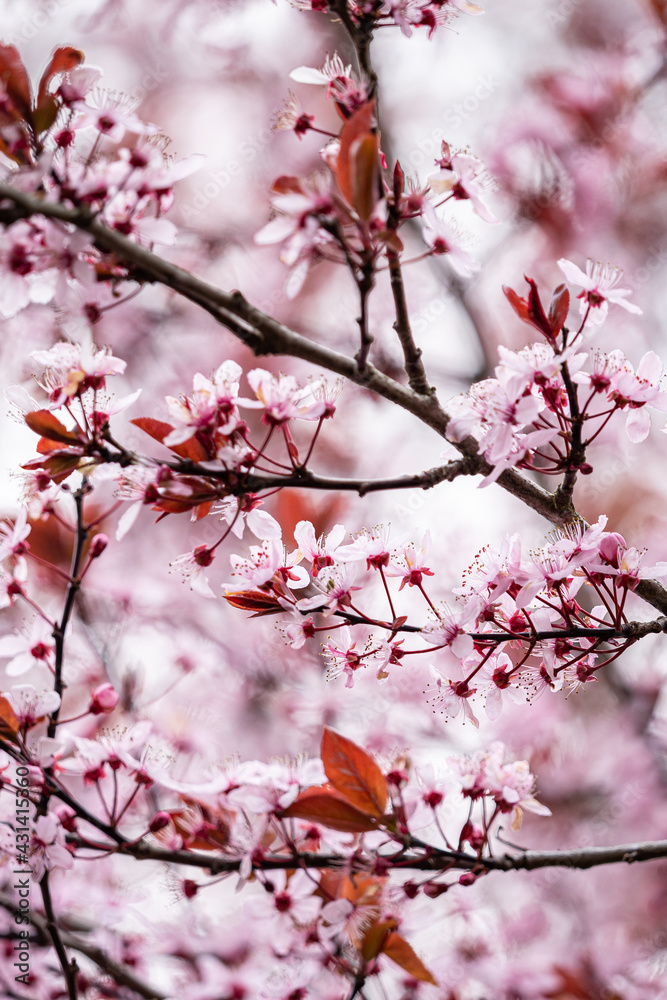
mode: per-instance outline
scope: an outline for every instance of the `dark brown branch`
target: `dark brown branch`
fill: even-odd
[[[360,332],[360,348],[355,356],[358,372],[363,376],[366,370],[370,348],[374,340],[369,330],[368,303],[369,296],[374,284],[374,273],[373,263],[370,261],[362,266],[362,273],[357,282],[360,304],[360,314],[357,321]]]
[[[636,640],[651,634],[667,633],[667,618],[662,617],[653,621],[643,622],[629,622],[619,628],[611,627],[578,627],[518,633],[494,631],[475,633],[468,633],[476,640],[506,641],[513,640],[536,643],[541,641],[554,639],[594,638],[600,641],[607,641],[612,639],[623,638]]]
[[[572,420],[571,427],[572,438],[569,454],[569,466],[565,471],[565,475],[557,491],[557,496],[561,502],[571,503],[577,478],[578,471],[585,459],[586,452],[582,440],[582,418],[579,408],[577,386],[573,383],[566,361],[561,366],[561,371],[568,398],[570,412]]]
[[[514,855],[481,858],[464,853],[427,847],[426,851],[407,851],[399,856],[400,868],[427,871],[446,871],[450,869],[480,871],[499,871],[532,870],[547,867],[561,867],[585,869],[610,864],[640,862],[667,858],[667,840],[610,847],[577,849],[545,852],[527,851]],[[226,858],[207,853],[184,850],[167,850],[144,844],[127,844],[116,850],[140,860],[152,860],[198,868],[216,874],[239,871],[242,861],[238,859]],[[313,869],[339,868],[348,864],[350,860],[340,855],[303,853],[298,855],[298,862],[301,867]],[[266,871],[291,869],[295,866],[295,857],[289,856],[268,856],[254,866]],[[356,863],[361,870],[364,866],[363,858]],[[86,847],[82,841],[79,846]]]
[[[60,926],[58,930],[63,943],[67,947],[85,956],[116,981],[118,985],[127,987],[146,1000],[166,1000],[167,995],[148,986],[142,981],[127,967],[117,962],[97,946],[83,940],[78,936]],[[45,946],[49,943],[48,921],[38,913],[30,911],[30,920],[37,932],[41,943]],[[0,906],[15,915],[20,912],[16,903],[8,895],[0,894]]]
[[[83,521],[83,511],[84,497],[88,487],[84,485],[81,489],[77,490],[74,495],[77,517],[75,542],[70,571],[70,582],[67,589],[64,608],[60,621],[53,630],[55,649],[54,680],[54,689],[58,695],[62,696],[64,686],[62,673],[64,664],[65,635],[74,607],[74,602],[80,586],[78,575],[80,571],[85,546],[88,536],[88,532]],[[52,738],[56,735],[60,706],[50,716],[48,728],[48,736]]]
[[[211,469],[189,461],[176,461],[160,463],[179,473],[226,481],[233,477],[239,484],[224,482],[230,493],[237,495],[287,487],[328,491],[338,490],[356,492],[361,497],[374,492],[419,488],[425,490],[445,481],[450,482],[462,475],[476,475],[476,464],[466,459],[459,459],[414,475],[407,475],[375,480],[346,479],[319,476],[304,469],[298,469],[288,476],[264,476],[251,473],[242,477],[223,469]]]
[[[50,892],[49,881],[49,872],[46,870],[39,883],[46,916],[45,927],[51,940],[64,976],[69,1000],[78,1000],[77,976],[79,971],[75,960],[68,957],[62,934],[58,926],[53,908]]]
[[[429,384],[422,360],[422,351],[416,346],[411,329],[399,254],[394,250],[387,248],[387,256],[389,268],[391,287],[394,302],[396,317],[393,327],[399,338],[404,355],[405,369],[410,387],[420,395],[431,396],[436,392]]]
[[[411,413],[441,436],[445,438],[449,418],[436,400],[419,394],[395,381],[368,364],[362,374],[358,370],[355,360],[309,340],[251,305],[240,292],[226,293],[163,259],[109,227],[86,211],[44,201],[38,197],[18,190],[7,184],[0,184],[0,199],[12,202],[14,207],[0,210],[0,223],[9,224],[17,219],[37,214],[62,221],[89,232],[100,250],[116,254],[124,262],[134,265],[134,280],[162,283],[204,309],[258,355],[272,354],[293,356],[334,372],[392,402]],[[511,468],[503,472],[497,481],[500,486],[556,526],[584,522],[574,509],[570,500],[550,493]],[[655,581],[641,581],[634,592],[663,614],[667,614],[667,589]],[[469,437],[454,445],[480,474],[488,475],[492,468],[478,453],[476,439]]]

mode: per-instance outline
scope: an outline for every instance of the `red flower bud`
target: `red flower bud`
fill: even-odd
[[[170,823],[171,819],[170,815],[164,811],[158,811],[153,817],[149,825],[150,832],[155,833],[165,828]]]
[[[182,886],[184,894],[187,899],[192,899],[196,894],[198,890],[199,886],[197,883],[192,880],[188,879],[183,879]]]
[[[120,697],[113,687],[111,683],[105,682],[91,692],[91,701],[88,707],[88,712],[93,715],[106,714],[111,713],[116,707],[120,699]]]
[[[102,533],[95,535],[91,543],[89,551],[89,558],[92,559],[99,557],[107,547],[109,540],[107,535]]]

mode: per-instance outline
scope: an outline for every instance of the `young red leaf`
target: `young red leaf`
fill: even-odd
[[[558,335],[566,322],[569,311],[570,303],[570,294],[566,284],[562,283],[554,290],[549,307],[548,319],[551,324],[554,336]]]
[[[377,160],[377,137],[370,129],[374,117],[375,101],[370,101],[351,116],[341,131],[339,152],[335,172],[338,185],[347,202],[359,211],[354,201],[360,199],[362,209],[369,198],[368,185],[369,156],[372,145],[374,159]],[[358,140],[363,140],[370,138],[371,142],[358,144]]]
[[[536,283],[533,279],[526,277],[530,290],[526,299],[521,298],[515,291],[507,286],[503,286],[503,292],[514,310],[523,321],[535,327],[549,340],[553,340],[552,326],[547,317],[540,298]]]
[[[391,932],[384,940],[382,951],[385,955],[411,975],[414,979],[437,986],[438,982],[418,957],[408,942],[396,932]]]
[[[130,422],[141,429],[155,440],[160,442],[174,430],[173,426],[166,422],[147,417],[133,418]]]
[[[39,112],[48,94],[49,84],[55,76],[66,73],[78,66],[82,63],[85,57],[83,52],[71,46],[62,46],[54,50],[51,59],[40,79],[36,107]]]
[[[70,474],[81,466],[83,460],[81,454],[72,452],[68,450],[64,450],[48,458],[42,463],[42,467],[49,473],[50,477],[54,483],[59,484],[69,477]]]
[[[51,95],[46,95],[39,107],[33,112],[33,126],[36,134],[40,135],[51,127],[57,116],[60,106],[57,100]]]
[[[376,958],[383,950],[384,945],[390,933],[394,931],[398,925],[395,919],[391,918],[384,921],[375,921],[368,929],[364,935],[360,949],[362,956],[366,962]]]
[[[256,612],[252,617],[278,613],[284,610],[275,597],[260,591],[240,591],[240,592],[225,594],[224,597],[227,602],[234,607],[241,609]]]
[[[4,696],[0,695],[0,737],[14,742],[20,727],[19,721],[10,703]]]
[[[370,218],[377,198],[378,138],[372,133],[368,133],[352,141],[350,148],[349,156],[350,166],[350,180],[352,192],[352,204],[360,218],[365,221]]]
[[[333,786],[361,810],[375,817],[381,817],[384,813],[388,797],[387,783],[375,761],[362,749],[353,742],[325,726],[323,734],[321,755],[326,775]]]
[[[405,184],[405,176],[398,159],[395,163],[393,175],[393,188],[394,198],[397,203],[403,193]]]
[[[75,431],[70,431],[48,410],[37,410],[29,412],[25,415],[25,422],[30,429],[51,441],[68,444],[80,443],[80,439]]]
[[[302,192],[301,182],[298,177],[291,175],[280,175],[272,185],[272,192],[279,194],[294,193],[298,194]]]
[[[212,501],[205,501],[197,506],[194,511],[195,520],[199,521],[207,516],[210,512],[212,505]]]
[[[31,122],[32,99],[31,90],[28,76],[17,49],[11,45],[0,45],[0,83],[3,87],[19,115],[27,121]],[[5,106],[2,111],[7,114],[10,110]]]
[[[293,817],[320,824],[340,832],[360,833],[377,829],[377,823],[374,817],[356,808],[345,796],[334,790],[326,787],[314,787],[306,790],[287,808],[280,815],[285,818]]]
[[[140,417],[130,421],[158,442],[163,443],[165,438],[174,430],[173,426],[165,422],[148,417]],[[196,438],[192,438],[177,445],[164,445],[180,457],[196,462],[208,460],[210,457],[204,448]]]

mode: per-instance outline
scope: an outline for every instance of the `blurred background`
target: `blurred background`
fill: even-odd
[[[643,316],[613,310],[591,345],[607,352],[620,347],[635,366],[649,348],[667,358],[667,133],[665,17],[662,0],[532,0],[528,5],[486,0],[484,17],[461,17],[430,40],[418,29],[409,40],[395,29],[379,31],[372,53],[379,80],[383,150],[423,184],[443,141],[481,156],[496,181],[491,203],[500,223],[487,226],[470,211],[464,221],[482,270],[470,280],[459,279],[441,257],[406,267],[406,288],[414,329],[432,382],[445,401],[493,372],[499,343],[517,349],[532,340],[502,296],[503,283],[523,293],[525,273],[549,291],[563,279],[555,263],[563,256],[583,267],[587,257],[619,264]],[[535,819],[507,838],[529,847],[580,847],[667,837],[667,702],[664,697],[667,657],[663,638],[646,638],[581,694],[543,696],[531,705],[509,705],[495,723],[483,718],[480,730],[434,713],[427,699],[428,666],[409,660],[380,685],[373,676],[360,676],[350,692],[340,679],[328,683],[316,643],[297,652],[284,645],[271,620],[249,621],[221,601],[203,601],[169,571],[169,562],[192,546],[218,538],[218,525],[169,518],[153,528],[146,509],[130,535],[106,552],[83,595],[71,669],[82,684],[99,679],[101,667],[124,696],[120,727],[131,717],[152,721],[158,746],[180,780],[207,773],[238,755],[244,759],[317,752],[324,722],[392,761],[403,758],[438,769],[448,756],[502,740],[538,774],[540,799],[555,812],[552,820]],[[225,289],[240,288],[251,302],[316,340],[350,354],[356,350],[356,289],[345,271],[325,263],[312,271],[301,294],[289,301],[276,247],[258,247],[252,238],[270,217],[270,186],[280,174],[306,175],[320,165],[318,136],[271,131],[271,119],[291,89],[323,128],[336,117],[324,91],[288,79],[296,66],[321,66],[327,53],[354,61],[347,41],[325,15],[301,12],[283,0],[131,0],[0,0],[2,41],[17,45],[34,80],[57,44],[73,44],[105,72],[102,84],[159,128],[175,157],[205,153],[203,168],[178,185],[171,217],[181,232],[169,258]],[[664,998],[667,994],[667,888],[664,863],[596,871],[498,875],[410,909],[415,945],[444,986],[420,988],[424,997]],[[368,496],[283,492],[266,506],[282,524],[285,540],[304,517],[324,532],[340,521],[351,531],[389,521],[396,535],[432,533],[433,596],[445,601],[480,548],[519,530],[526,549],[542,540],[550,527],[498,488],[464,478],[432,490]],[[293,359],[256,358],[206,315],[161,288],[146,288],[137,298],[103,314],[94,338],[128,362],[117,395],[143,388],[141,401],[119,419],[116,435],[131,447],[151,452],[151,442],[128,422],[137,415],[166,416],[164,397],[189,391],[196,371],[208,375],[226,358],[306,377],[320,373]],[[647,442],[631,446],[619,420],[590,449],[594,473],[577,485],[576,507],[591,522],[604,513],[630,544],[649,549],[648,563],[667,559],[667,440],[657,422]],[[121,875],[109,865],[109,881],[81,900],[73,883],[58,883],[59,903],[105,920],[110,886],[133,902],[116,927],[130,941],[138,934],[154,951],[153,981],[180,982],[183,997],[209,998],[188,973],[165,964],[186,911],[209,942],[221,917],[244,907],[227,884],[185,901],[167,876],[137,865]],[[419,471],[441,463],[444,442],[408,414],[348,386],[318,442],[312,468],[323,473],[370,478]],[[68,334],[68,317],[36,303],[1,325],[2,382],[28,385],[36,367],[28,356]],[[1,498],[4,516],[13,516],[22,488],[18,466],[33,455],[34,435],[3,413]],[[376,366],[395,375],[399,362],[388,283],[379,282],[371,301]],[[52,519],[33,527],[34,548],[67,564],[69,543]],[[225,555],[210,574],[215,590],[229,575]],[[408,236],[408,250],[420,254],[424,246],[417,229]],[[57,584],[44,573],[41,586],[57,600]],[[8,629],[21,621],[15,611],[4,613]],[[247,542],[233,542],[226,551],[245,552]],[[391,1000],[407,988],[396,978]],[[637,601],[631,616],[650,613]]]

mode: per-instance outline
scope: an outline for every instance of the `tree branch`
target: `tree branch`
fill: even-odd
[[[74,959],[69,959],[60,929],[57,923],[51,899],[49,883],[49,872],[46,870],[39,883],[46,916],[45,928],[51,940],[64,976],[69,1000],[78,1000],[78,989],[77,985],[78,967]]]
[[[450,482],[462,475],[473,475],[477,472],[475,463],[464,458],[412,475],[407,475],[375,480],[349,479],[319,476],[304,468],[295,470],[292,474],[285,476],[265,476],[252,473],[242,477],[235,473],[230,474],[240,482],[227,484],[230,493],[238,495],[282,488],[295,488],[331,491],[335,490],[356,492],[361,497],[374,492],[419,488],[426,490],[446,481]],[[159,463],[178,473],[212,479],[226,480],[230,478],[229,470],[222,469],[211,469],[194,462],[185,460]]]
[[[394,301],[396,317],[393,327],[397,334],[404,354],[405,369],[410,387],[420,395],[431,396],[435,393],[434,388],[430,386],[422,360],[422,351],[416,346],[411,329],[399,254],[394,250],[387,248],[387,254],[392,294]]]
[[[134,280],[163,284],[204,309],[259,356],[267,354],[293,356],[334,372],[392,402],[411,413],[441,436],[445,438],[449,418],[435,399],[421,395],[393,380],[368,363],[361,373],[354,359],[311,341],[251,305],[240,292],[226,293],[165,260],[106,225],[87,210],[66,207],[23,192],[5,183],[0,183],[0,224],[10,224],[18,219],[38,214],[70,224],[90,233],[97,247],[135,266]],[[572,523],[585,523],[573,507],[570,499],[553,494],[527,479],[514,469],[508,469],[498,479],[497,484],[559,528]],[[636,593],[663,614],[667,614],[667,589],[655,581],[644,580],[636,587]],[[453,445],[480,474],[488,475],[493,469],[479,454],[476,439],[469,437]],[[1,208],[2,200],[12,202],[13,208]]]
[[[166,1000],[167,995],[155,990],[147,985],[125,966],[117,962],[97,946],[82,940],[71,932],[59,926],[58,931],[63,944],[68,948],[84,955],[116,981],[119,985],[129,987],[138,995],[149,1000]],[[42,944],[46,946],[49,941],[49,922],[38,913],[30,911],[30,921],[38,933]],[[0,893],[0,906],[15,915],[22,911],[10,896]]]
[[[562,867],[584,869],[610,864],[642,862],[667,858],[667,840],[609,847],[600,847],[552,851],[524,851],[519,854],[496,857],[479,857],[461,852],[442,850],[426,846],[426,851],[408,851],[400,855],[400,868],[427,871],[446,871],[452,869],[485,872],[497,871],[532,870],[547,867]],[[241,859],[226,858],[203,852],[183,850],[168,850],[141,843],[121,845],[115,852],[129,855],[139,860],[152,860],[198,868],[214,874],[238,872],[242,863]],[[297,856],[299,866],[311,869],[339,868],[349,864],[349,859],[338,855],[302,853]],[[264,871],[290,869],[295,867],[295,857],[291,855],[267,857],[255,863],[254,868]],[[73,838],[68,839],[82,848],[89,846]],[[362,858],[356,862],[360,871],[365,868]]]

